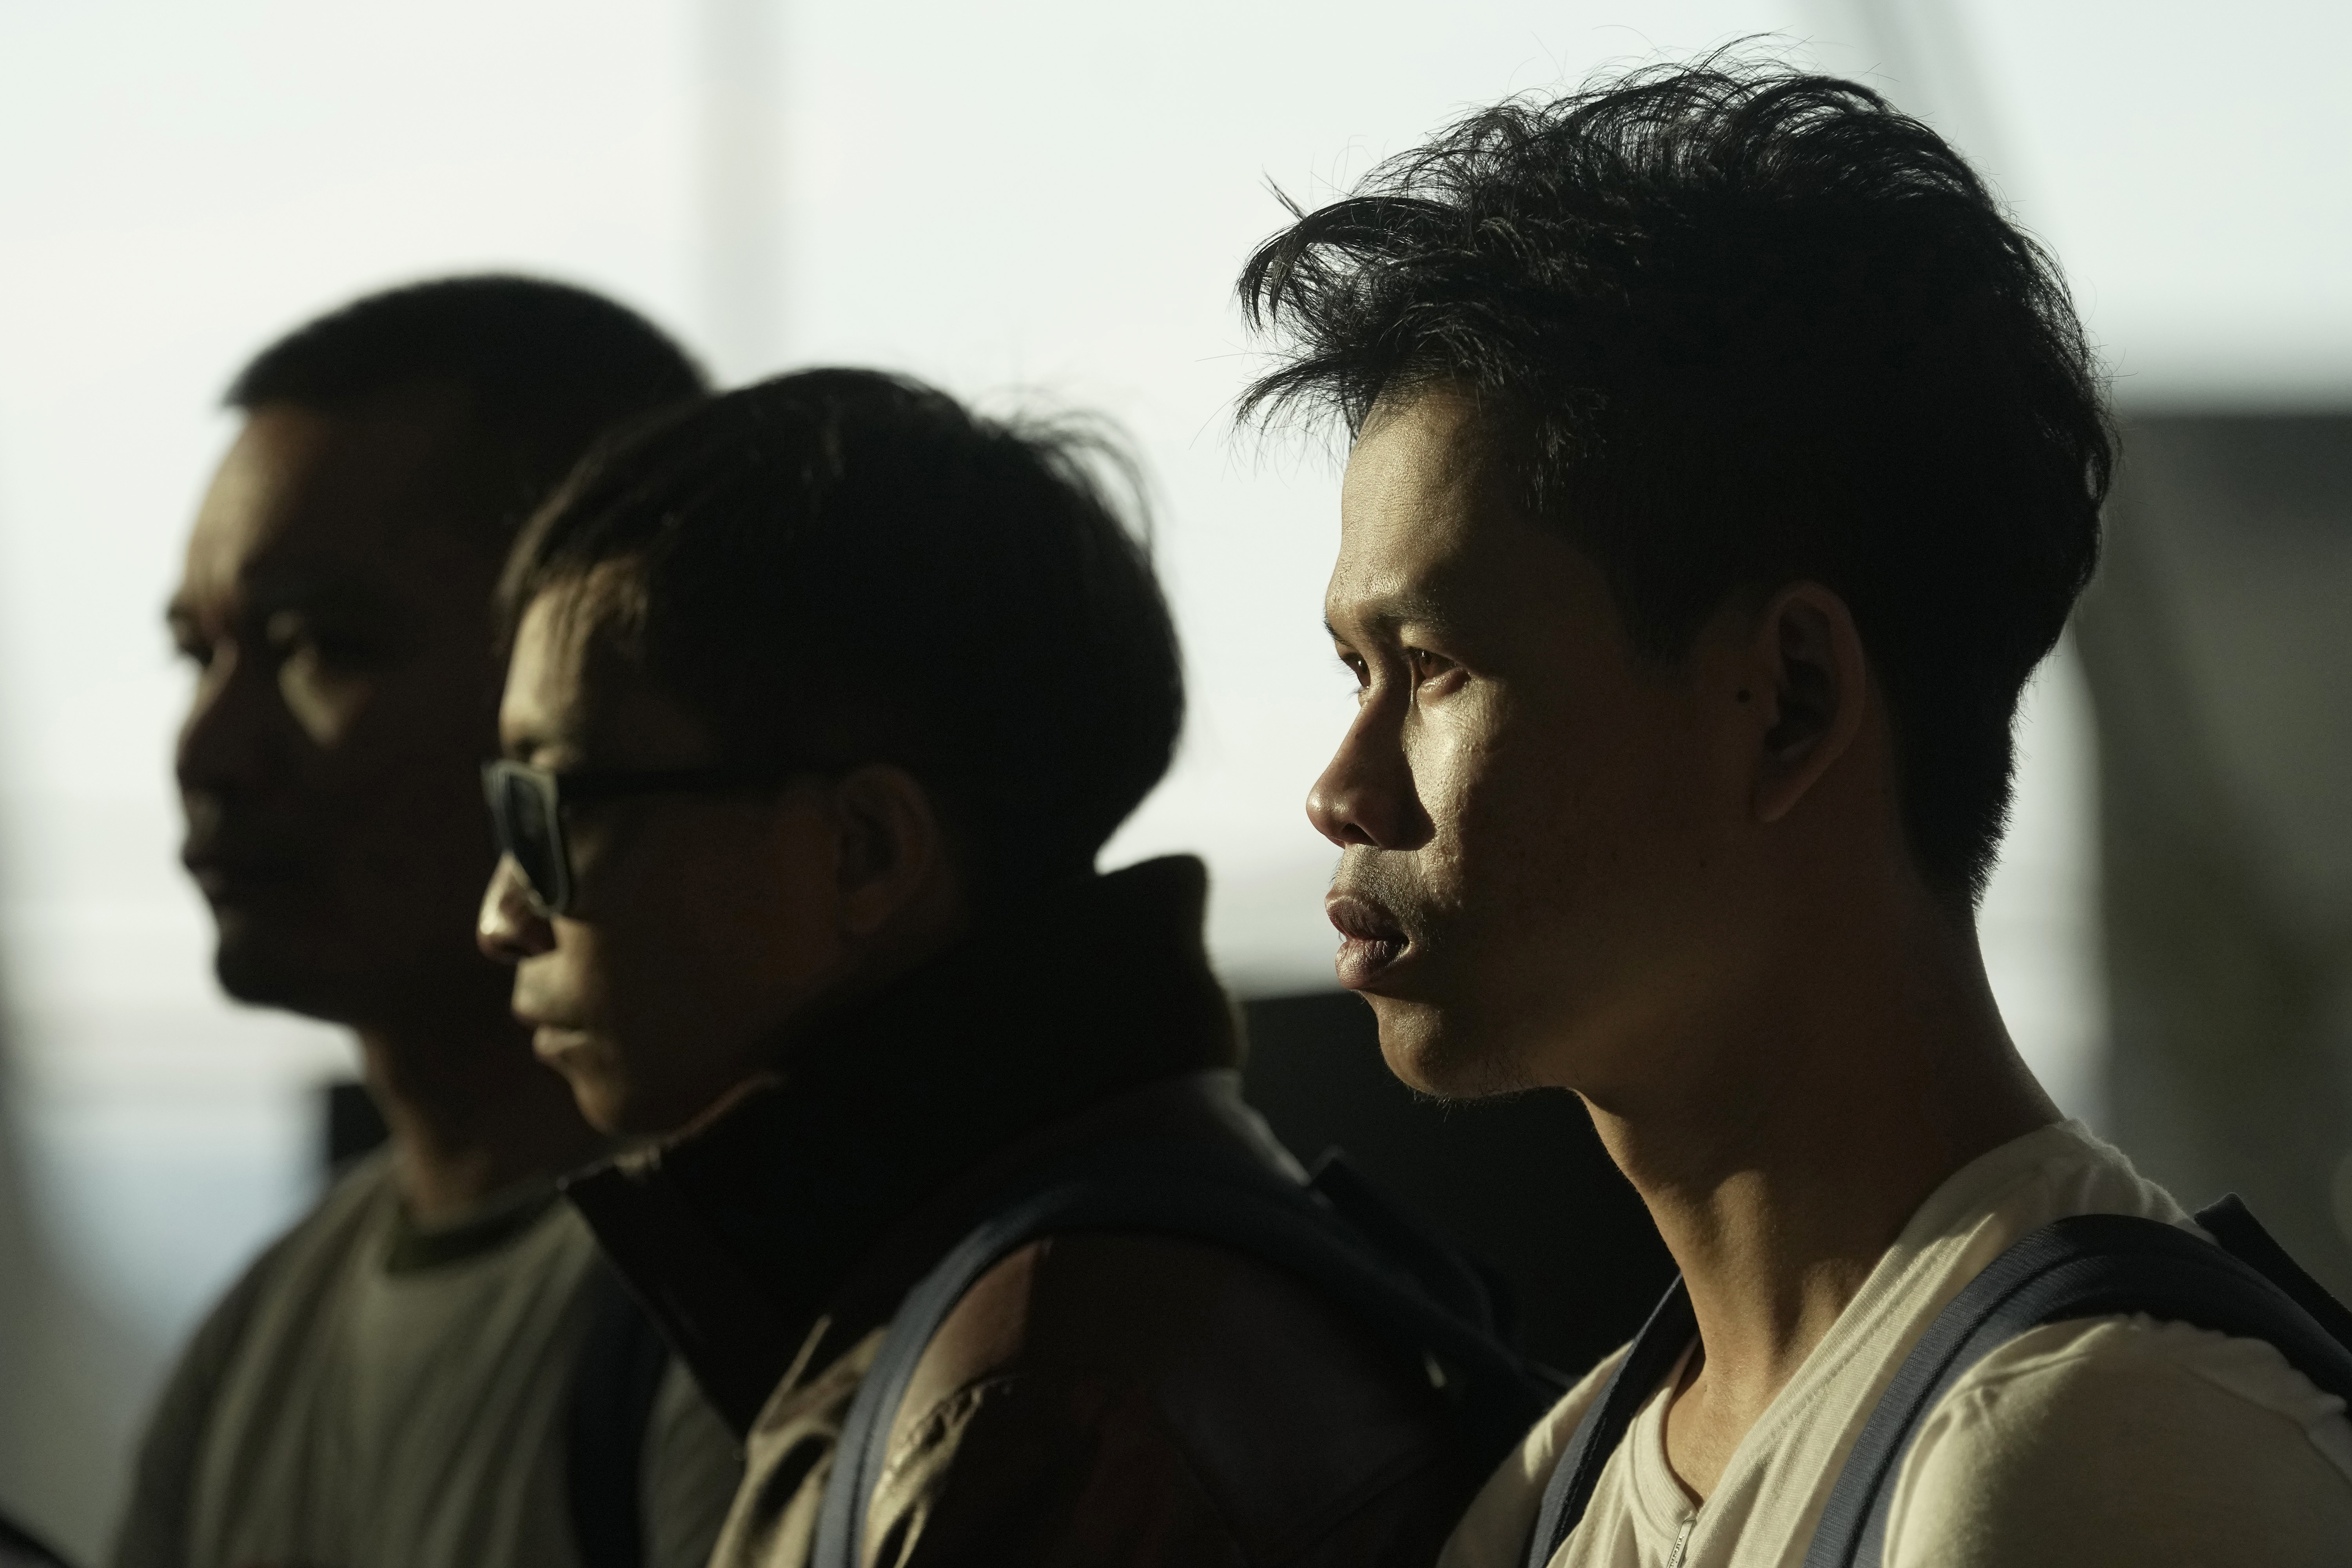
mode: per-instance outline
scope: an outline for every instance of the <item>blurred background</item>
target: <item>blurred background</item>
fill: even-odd
[[[337,1032],[216,999],[207,917],[179,873],[167,748],[187,691],[160,625],[184,531],[233,423],[215,405],[242,360],[288,326],[370,288],[457,269],[523,268],[608,290],[683,335],[729,381],[822,361],[908,370],[993,408],[1080,405],[1107,411],[1135,436],[1156,481],[1157,545],[1189,647],[1194,713],[1176,772],[1113,845],[1110,864],[1183,847],[1212,862],[1215,957],[1254,1009],[1253,1093],[1306,1152],[1335,1138],[1518,1279],[1535,1348],[1565,1363],[1612,1342],[1663,1265],[1565,1099],[1447,1110],[1412,1102],[1384,1078],[1359,1005],[1331,992],[1319,893],[1332,859],[1298,807],[1349,709],[1318,616],[1336,524],[1337,449],[1234,435],[1229,405],[1255,364],[1228,294],[1238,262],[1283,217],[1276,190],[1311,204],[1469,105],[1748,36],[1884,89],[1957,140],[2062,259],[2112,371],[2129,444],[2106,574],[2028,700],[2017,823],[1982,928],[2011,1030],[2056,1097],[2193,1201],[2235,1186],[2339,1292],[2352,1288],[2352,270],[2345,267],[2352,8],[2275,0],[2220,7],[2147,0],[1194,1],[1182,6],[1072,0],[411,0],[398,8],[274,0],[0,5],[0,1501],[85,1558],[100,1553],[146,1402],[194,1315],[324,1179],[322,1088],[355,1068]],[[1566,1172],[1591,1199],[1531,1205],[1520,1194]],[[1570,1310],[1580,1279],[1606,1275],[1604,1304]]]

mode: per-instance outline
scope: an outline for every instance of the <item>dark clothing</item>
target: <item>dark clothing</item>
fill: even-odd
[[[1152,862],[1099,879],[998,926],[882,994],[805,1033],[778,1079],[746,1089],[677,1140],[582,1179],[571,1191],[620,1269],[644,1296],[717,1405],[748,1433],[748,1476],[713,1562],[723,1568],[800,1568],[842,1417],[901,1297],[1020,1175],[1096,1146],[1133,1139],[1205,1140],[1296,1174],[1296,1167],[1238,1097],[1234,1018],[1200,946],[1204,874],[1182,858]],[[1024,1247],[981,1279],[932,1340],[892,1429],[891,1456],[868,1519],[869,1560],[885,1563],[1370,1563],[1428,1562],[1480,1479],[1454,1459],[1447,1407],[1422,1367],[1385,1348],[1288,1276],[1213,1247],[1156,1237],[1083,1235]]]
[[[4,1515],[0,1515],[0,1568],[65,1568],[64,1560],[37,1538]]]

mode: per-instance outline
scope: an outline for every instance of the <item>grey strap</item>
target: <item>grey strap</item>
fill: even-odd
[[[1939,1314],[1898,1370],[1842,1468],[1806,1559],[1806,1568],[1878,1568],[1895,1482],[1927,1413],[1984,1356],[2034,1327],[2084,1318],[2137,1313],[2269,1342],[2321,1390],[2352,1400],[2352,1352],[2280,1285],[2242,1258],[2177,1226],[2137,1216],[2097,1215],[2063,1218],[2020,1240],[1986,1268]],[[2261,1230],[2232,1194],[2200,1215],[2218,1236],[2245,1236],[2244,1226]]]
[[[1549,1480],[1528,1544],[1527,1568],[1545,1568],[1586,1511],[1602,1469],[1649,1395],[1668,1374],[1696,1335],[1696,1319],[1685,1289],[1679,1275],[1644,1325],[1599,1398],[1588,1409]]]
[[[2352,1316],[2294,1264],[2231,1194],[2199,1214],[2198,1221],[2223,1245],[2216,1247],[2175,1226],[2129,1215],[2084,1215],[2060,1220],[2019,1240],[1969,1283],[1937,1318],[1899,1368],[1841,1470],[1805,1561],[1805,1568],[1879,1568],[1895,1483],[1926,1415],[1983,1356],[2033,1327],[2080,1318],[2140,1313],[2270,1342],[2320,1389],[2352,1401]],[[1556,1465],[1529,1540],[1527,1568],[1544,1568],[1581,1519],[1606,1460],[1696,1331],[1679,1279],[1643,1329]]]

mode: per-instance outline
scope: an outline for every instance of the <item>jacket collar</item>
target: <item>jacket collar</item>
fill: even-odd
[[[1201,938],[1206,873],[1192,858],[1170,858],[1094,879],[1011,913],[887,989],[838,1010],[797,1034],[782,1071],[744,1085],[681,1134],[574,1178],[566,1189],[723,1414],[745,1429],[812,1327],[864,1258],[962,1174],[1031,1135],[1139,1085],[1236,1062],[1240,1051],[1231,1007],[1210,970]]]

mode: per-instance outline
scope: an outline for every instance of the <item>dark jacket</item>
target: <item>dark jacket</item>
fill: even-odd
[[[1234,1018],[1201,948],[1204,873],[1192,859],[1164,859],[1097,879],[980,936],[878,997],[843,1012],[793,1043],[783,1075],[742,1089],[679,1138],[575,1182],[572,1196],[719,1408],[747,1435],[748,1475],[713,1561],[717,1568],[797,1568],[805,1562],[839,1425],[900,1298],[1023,1173],[1119,1139],[1192,1139],[1229,1145],[1295,1175],[1297,1168],[1239,1098]],[[1451,1453],[1447,1409],[1426,1375],[1285,1274],[1202,1244],[1153,1236],[1055,1237],[1016,1251],[972,1287],[933,1340],[892,1427],[891,1456],[867,1520],[868,1561],[888,1563],[1353,1564],[1429,1563],[1478,1481]]]

